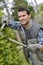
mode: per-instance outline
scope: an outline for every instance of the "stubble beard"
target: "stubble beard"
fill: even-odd
[[[23,27],[27,27],[29,25],[29,21],[27,21],[24,25],[23,23]]]

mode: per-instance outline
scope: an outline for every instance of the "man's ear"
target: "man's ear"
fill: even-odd
[[[31,18],[31,14],[29,14],[29,18]]]

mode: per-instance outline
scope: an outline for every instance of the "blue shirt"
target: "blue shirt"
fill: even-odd
[[[38,40],[39,44],[41,44],[42,46],[43,42],[43,28],[40,28],[38,35]]]

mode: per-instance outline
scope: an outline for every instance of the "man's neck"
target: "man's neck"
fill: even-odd
[[[26,30],[29,26],[29,22],[24,26],[25,28]]]

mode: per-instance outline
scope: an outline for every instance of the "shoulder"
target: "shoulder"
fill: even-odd
[[[39,29],[43,31],[43,27],[42,27]]]
[[[43,29],[42,26],[39,30],[38,35],[41,35],[42,37],[43,33]]]
[[[41,43],[43,43],[43,29],[42,26],[39,30],[38,35],[38,41]]]

